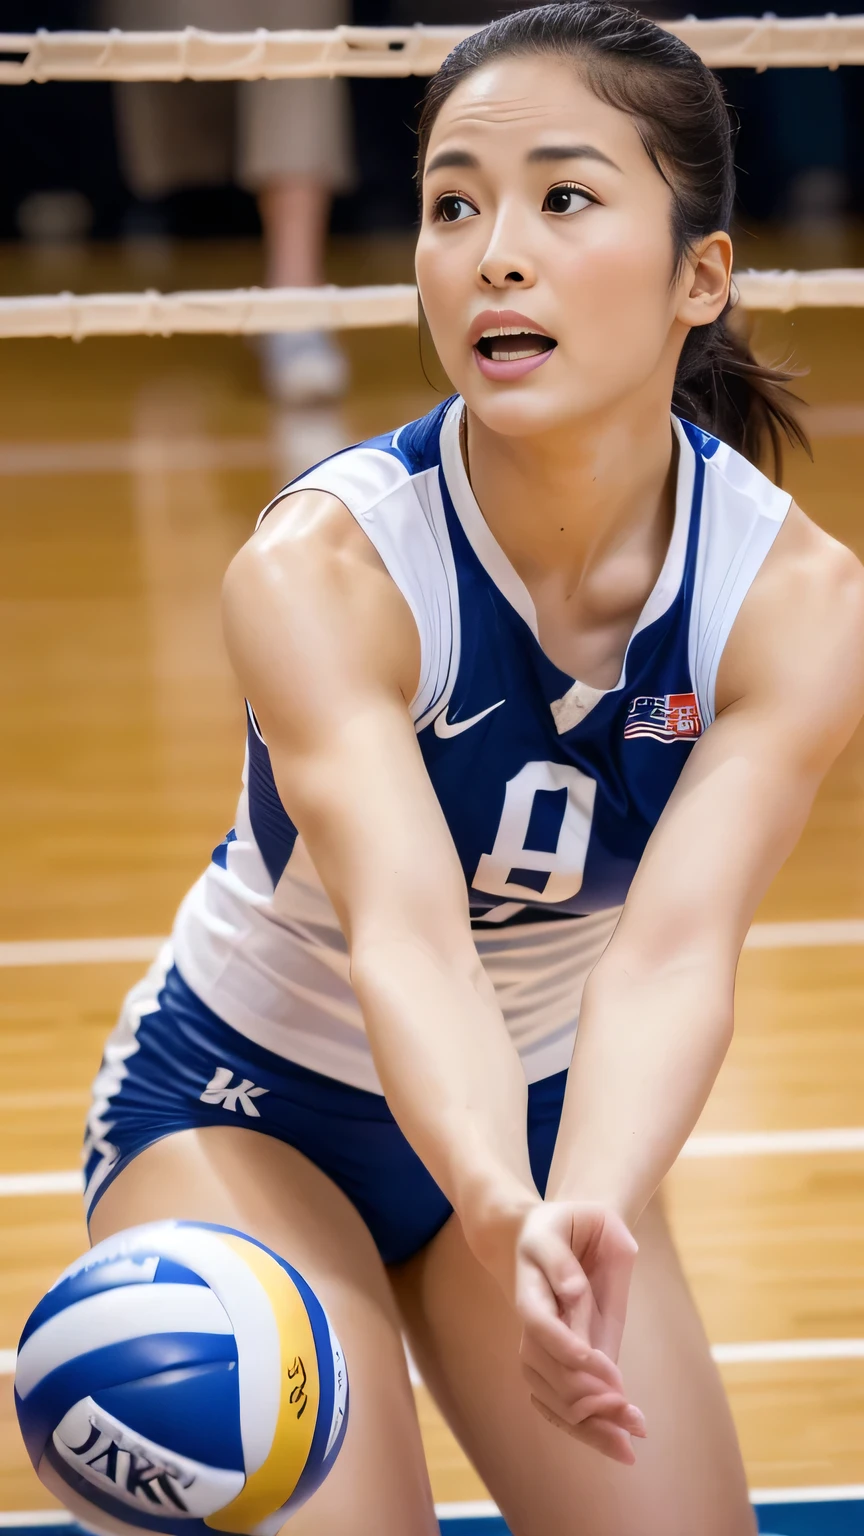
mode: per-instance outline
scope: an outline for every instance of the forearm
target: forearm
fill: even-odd
[[[725,1056],[732,1034],[732,979],[723,966],[693,960],[653,975],[635,977],[609,954],[590,978],[585,992],[560,1129],[546,1197],[595,1201],[611,1206],[632,1227],[674,1161],[697,1120]]]
[[[352,952],[352,983],[363,1010],[375,1062],[390,1107],[403,1132],[459,1214],[471,1245],[481,1249],[486,1231],[539,1199],[531,1174],[527,1145],[527,1084],[519,1058],[509,1038],[492,988],[478,961],[448,965],[418,940],[384,939]]]

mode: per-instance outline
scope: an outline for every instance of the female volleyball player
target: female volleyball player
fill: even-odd
[[[777,377],[759,369],[729,336],[733,135],[717,83],[694,53],[647,21],[598,0],[511,15],[458,46],[429,87],[420,134],[422,209],[416,272],[431,334],[459,396],[414,423],[329,459],[280,495],[227,575],[224,616],[230,653],[249,702],[247,768],[236,822],[179,912],[170,956],[130,996],[98,1077],[87,1152],[92,1237],[165,1216],[227,1223],[264,1241],[302,1270],[330,1311],[350,1365],[353,1421],[334,1473],[292,1524],[297,1535],[430,1536],[436,1527],[400,1334],[405,1328],[427,1383],[517,1536],[736,1536],[754,1530],[731,1420],[655,1194],[699,1115],[730,1040],[736,958],[759,899],[800,833],[819,780],[850,734],[864,696],[864,580],[855,559],[814,526],[750,461],[789,418]]]

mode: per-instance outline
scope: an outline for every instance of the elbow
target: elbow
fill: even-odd
[[[666,985],[691,985],[699,987],[716,998],[732,1000],[740,948],[729,936],[699,924],[687,932],[654,932],[646,935],[619,927],[589,977],[589,984],[654,988]]]
[[[681,952],[661,958],[629,953],[610,946],[587,979],[582,1007],[604,1011],[611,1007],[625,1008],[631,1014],[650,1016],[676,1014],[683,1019],[700,1019],[720,1049],[724,1054],[733,1039],[735,961],[715,950]]]

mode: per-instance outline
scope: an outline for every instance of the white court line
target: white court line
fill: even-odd
[[[268,467],[274,456],[274,445],[266,437],[196,437],[139,438],[65,442],[0,443],[0,477],[108,473],[177,472]]]
[[[744,949],[771,949],[830,946],[851,946],[864,944],[864,920],[833,920],[754,924],[745,941]]]
[[[438,1503],[434,1506],[437,1520],[446,1519],[485,1519],[497,1517],[500,1513],[496,1505],[491,1501],[477,1501]]]
[[[852,1501],[864,1499],[864,1485],[848,1485],[798,1488],[766,1489],[751,1489],[749,1496],[752,1504],[794,1504]],[[469,1501],[457,1503],[440,1503],[435,1505],[435,1512],[438,1519],[479,1519],[490,1518],[500,1513],[492,1501]],[[4,1523],[0,1517],[0,1524]]]
[[[0,1511],[0,1527],[56,1525],[65,1525],[73,1523],[74,1518],[68,1511],[51,1509],[32,1511]]]
[[[839,1502],[864,1500],[864,1485],[832,1485],[791,1488],[750,1489],[750,1502],[757,1504],[800,1504],[830,1502]]]
[[[72,1170],[0,1175],[0,1197],[51,1195],[82,1194],[84,1186],[82,1170]]]
[[[846,1127],[694,1135],[686,1142],[679,1155],[680,1159],[700,1159],[742,1156],[759,1156],[855,1153],[864,1151],[864,1127]]]
[[[864,1360],[864,1338],[847,1339],[776,1340],[721,1344],[710,1347],[712,1355],[717,1365],[726,1366],[746,1364],[802,1363],[843,1360]],[[422,1378],[407,1348],[410,1381],[415,1386],[423,1385]]]
[[[113,473],[170,472],[245,469],[267,466],[274,458],[274,442],[266,436],[215,436],[203,434],[184,437],[119,438],[102,440],[10,442],[0,443],[0,477]],[[864,402],[839,402],[832,405],[816,405],[804,412],[803,423],[810,436],[816,440],[864,436]]]
[[[712,1346],[712,1356],[718,1365],[775,1363],[831,1360],[864,1359],[864,1338],[840,1339],[825,1339],[777,1340],[722,1344]]]
[[[163,937],[141,937],[9,942],[0,944],[0,968],[143,961],[149,961],[156,957],[166,941]]]
[[[77,964],[93,964],[154,959],[167,939],[155,936],[135,936],[117,938],[0,942],[0,968]],[[752,927],[745,942],[746,949],[781,949],[785,948],[864,945],[864,919],[757,924]]]
[[[857,1501],[864,1499],[864,1485],[812,1487],[750,1490],[750,1501],[754,1504],[777,1504],[792,1505],[810,1503]],[[73,1516],[65,1510],[28,1511],[0,1511],[0,1527],[19,1527],[61,1526],[73,1523]],[[436,1503],[435,1510],[437,1519],[488,1519],[497,1516],[499,1512],[493,1501],[478,1501]]]

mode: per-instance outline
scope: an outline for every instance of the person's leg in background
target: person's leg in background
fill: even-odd
[[[235,172],[241,184],[257,196],[265,241],[266,282],[271,286],[317,286],[324,282],[324,254],[332,195],[350,185],[353,175],[348,87],[344,80],[304,80],[201,83],[139,83],[115,87],[118,137],[124,171],[133,190],[141,197],[159,197],[180,187],[223,184]],[[99,25],[171,30],[190,25],[216,30],[333,28],[348,19],[348,0],[149,0],[95,0],[95,19]],[[336,340],[327,332],[276,334],[261,338],[261,359],[266,384],[276,399],[292,406],[339,399],[348,385],[348,363]],[[236,126],[237,143],[232,167],[231,139]]]
[[[182,188],[219,186],[231,180],[232,168],[234,86],[230,82],[142,82],[114,84],[113,93],[118,152],[125,180],[137,197],[145,200],[161,198]],[[177,30],[188,25],[219,25],[202,18],[201,0],[195,5],[192,0],[92,0],[90,25],[128,30]]]
[[[315,80],[242,82],[238,90],[238,180],[257,195],[265,238],[267,283],[271,286],[318,286],[324,282],[324,254],[332,195],[350,185],[353,176],[348,89],[345,80]],[[285,404],[298,405],[334,400],[343,394],[348,384],[348,363],[335,338],[325,330],[300,333],[275,333],[262,339],[262,367],[270,393]],[[255,0],[245,25],[282,29],[332,28],[348,20],[347,0]]]

